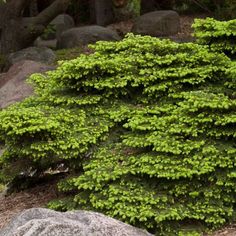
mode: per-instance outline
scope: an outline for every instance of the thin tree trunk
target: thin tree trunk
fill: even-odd
[[[56,16],[66,10],[71,0],[55,0],[51,5],[37,15],[34,20],[34,24],[40,24],[46,27]]]
[[[0,54],[4,54],[9,51],[10,51],[10,45],[14,38],[14,34],[15,30],[12,30],[13,19],[11,22],[10,14],[11,15],[13,14],[10,12],[8,7],[5,6],[7,5],[1,5],[0,12]]]
[[[34,17],[38,15],[39,11],[38,10],[38,1],[36,0],[32,0],[29,7],[29,11],[30,17]]]
[[[71,0],[56,0],[48,7],[35,17],[24,18],[22,17],[23,11],[25,7],[29,6],[31,0],[11,0],[4,4],[0,4],[0,54],[7,54],[24,48],[30,46],[37,37],[42,34],[45,28],[55,17],[66,9],[70,1]]]
[[[121,21],[129,19],[133,19],[139,16],[140,15],[141,5],[141,0],[113,0],[113,2],[114,8],[113,8],[116,20]]]

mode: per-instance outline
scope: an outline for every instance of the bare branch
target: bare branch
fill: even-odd
[[[39,24],[45,26],[46,26],[58,15],[66,10],[71,0],[55,0],[53,3],[40,13],[34,19],[34,24]]]

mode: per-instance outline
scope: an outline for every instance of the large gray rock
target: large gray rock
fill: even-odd
[[[93,25],[91,26],[86,26],[74,28],[68,30],[62,33],[61,37],[58,39],[57,46],[58,49],[69,48],[78,47],[93,43],[94,43],[101,40],[108,41],[112,41],[119,40],[120,38],[118,34],[114,31],[110,29],[101,26]]]
[[[46,47],[52,49],[54,49],[55,51],[57,44],[57,39],[48,40],[44,40],[40,37],[38,37],[34,42],[34,46],[37,47]]]
[[[179,15],[175,11],[169,10],[165,11],[156,11],[145,14],[137,18],[134,23],[132,30],[133,33],[143,35],[148,35],[156,37],[173,35],[179,32],[180,30],[180,19]]]
[[[10,64],[11,65],[15,64],[15,63],[20,61],[29,60],[41,62],[46,64],[50,64],[54,62],[56,58],[56,56],[54,52],[50,49],[45,47],[30,47],[25,49],[9,54],[8,60]]]
[[[72,17],[66,14],[61,14],[56,17],[56,18],[52,20],[45,31],[45,32],[42,37],[46,40],[50,40],[58,38],[62,33],[62,32],[71,28],[75,26],[75,23]]]
[[[9,225],[4,229],[0,231],[0,236],[58,236],[125,236],[151,236],[151,234],[139,229],[111,218],[99,213],[84,211],[79,211],[63,213],[57,212],[51,210],[40,208],[31,208],[33,209],[26,210],[13,219]]]
[[[25,82],[26,78],[28,78],[31,74],[36,73],[40,73],[51,70],[55,67],[48,66],[44,64],[38,62],[32,61],[22,61],[17,63],[10,67],[10,69],[5,73],[1,75],[0,82],[0,109],[3,108],[7,107],[7,106],[16,102],[20,101],[29,96],[33,93],[33,90],[31,86]]]

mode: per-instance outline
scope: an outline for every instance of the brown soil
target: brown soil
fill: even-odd
[[[210,236],[236,236],[236,225],[232,225],[228,226],[224,228],[223,229],[218,231],[214,233],[209,235]]]
[[[1,195],[0,196],[0,229],[6,225],[11,219],[14,216],[23,210],[35,207],[45,207],[48,202],[53,199],[56,199],[58,195],[57,193],[56,184],[55,182],[51,182],[46,184],[42,184],[36,187],[16,193],[14,193],[10,195],[5,197]]]

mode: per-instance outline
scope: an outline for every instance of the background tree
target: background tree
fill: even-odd
[[[141,5],[141,0],[113,0],[113,7],[115,18],[115,19],[119,21],[122,20],[132,19],[139,16],[140,15]]]
[[[28,8],[32,1],[28,0],[8,0],[0,2],[0,54],[7,54],[11,52],[19,50],[26,47],[30,46],[35,39],[41,34],[42,34],[47,25],[59,14],[65,11],[69,4],[70,0],[54,0],[51,4],[38,14],[32,17],[24,17],[24,10]]]

